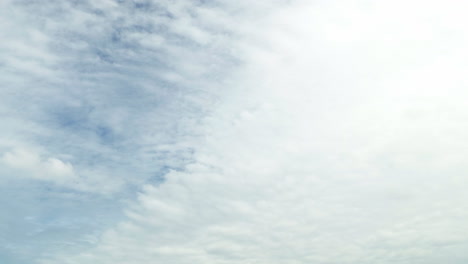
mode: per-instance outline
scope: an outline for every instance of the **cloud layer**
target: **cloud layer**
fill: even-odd
[[[169,164],[163,182],[134,181],[142,187],[136,199],[126,206],[124,218],[85,248],[76,249],[64,248],[41,257],[39,262],[46,264],[117,263],[136,264],[151,263],[184,264],[291,263],[465,263],[467,259],[467,167],[463,158],[467,156],[466,136],[468,128],[466,106],[466,19],[462,11],[467,6],[459,0],[441,4],[437,1],[396,1],[377,3],[370,1],[260,1],[253,5],[244,1],[181,2],[112,2],[99,8],[94,5],[61,7],[73,13],[66,36],[83,40],[76,52],[83,60],[66,73],[80,73],[78,98],[88,98],[91,113],[82,118],[83,109],[75,109],[64,119],[72,134],[82,130],[66,145],[79,149],[82,142],[94,142],[85,150],[93,150],[106,167],[134,155],[119,175],[103,178],[101,182],[129,184],[126,174],[134,168],[132,175],[146,179],[146,169]],[[10,149],[3,155],[2,162],[16,170],[46,170],[48,178],[56,171],[81,177],[80,169],[86,168],[100,176],[110,172],[69,160],[45,148],[49,154],[32,154],[20,148]],[[154,94],[164,94],[161,84],[170,83],[171,91],[160,101],[164,108],[153,107]],[[113,80],[88,97],[83,88],[109,78]],[[109,96],[120,103],[120,108],[104,102]],[[137,88],[138,95],[126,93],[127,84]],[[147,148],[152,148],[151,158],[144,159]],[[86,121],[82,128],[82,122],[68,123],[73,118]],[[56,47],[68,55],[73,49]],[[86,72],[87,65],[94,65],[93,71]],[[89,192],[102,192],[91,188],[82,188]],[[157,68],[153,61],[166,62]],[[61,108],[58,114],[69,113]],[[49,6],[43,14],[53,11]]]
[[[220,81],[227,71],[238,62],[231,56],[222,36],[234,33],[209,21],[210,17],[224,15],[209,6],[202,8],[201,3],[193,5],[188,2],[103,1],[95,2],[50,1],[46,3],[19,0],[0,2],[0,35],[3,40],[0,44],[0,66],[2,70],[0,96],[0,113],[2,120],[0,135],[0,186],[4,191],[0,196],[7,209],[0,216],[2,227],[0,262],[16,263],[29,262],[43,254],[50,254],[63,248],[77,249],[92,244],[101,230],[121,219],[121,207],[146,183],[160,183],[169,169],[179,170],[192,161],[193,148],[200,134],[198,130],[201,117],[210,112],[222,91]],[[198,5],[204,19],[194,19]],[[89,238],[81,239],[82,234]]]

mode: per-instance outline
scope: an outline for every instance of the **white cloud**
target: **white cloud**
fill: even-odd
[[[223,59],[227,52],[224,34],[231,34],[200,14],[192,1],[161,1],[149,3],[145,1],[110,1],[47,1],[0,1],[0,68],[2,72],[0,94],[0,200],[5,201],[0,218],[0,262],[14,263],[33,262],[41,257],[68,248],[75,250],[89,246],[88,237],[95,237],[102,229],[119,221],[121,205],[146,183],[159,183],[169,169],[179,170],[192,161],[193,147],[200,135],[200,118],[210,111],[217,99],[219,83],[225,73],[237,63],[233,58]],[[223,16],[209,5],[203,4],[204,10]],[[23,219],[36,219],[33,223]]]
[[[77,179],[72,164],[53,157],[47,158],[42,157],[35,151],[23,149],[17,149],[5,153],[1,158],[2,163],[11,169],[15,169],[20,171],[19,175],[21,175],[32,178],[49,181],[63,185],[72,185]]]
[[[134,186],[161,178],[166,168],[179,169],[191,160],[192,143],[198,135],[196,131],[200,118],[212,107],[218,92],[214,89],[214,83],[210,78],[221,78],[225,71],[235,63],[220,59],[222,51],[222,38],[216,38],[217,25],[191,23],[197,10],[190,2],[178,1],[174,6],[164,2],[150,3],[148,8],[136,6],[146,2],[131,2],[101,1],[95,3],[59,1],[42,4],[32,1],[3,1],[0,13],[1,38],[7,40],[0,44],[1,66],[5,73],[1,78],[4,87],[0,91],[1,103],[0,112],[4,126],[0,134],[0,154],[21,146],[54,156],[65,155],[72,166],[81,183],[68,186],[76,190],[110,194],[126,191],[126,187]]]
[[[467,167],[464,161],[468,150],[465,138],[468,130],[464,100],[468,94],[465,90],[466,46],[466,18],[460,11],[466,7],[463,2],[397,1],[378,3],[367,1],[295,2],[287,6],[267,5],[270,16],[249,20],[251,13],[230,17],[238,22],[243,38],[229,39],[245,64],[227,79],[222,102],[204,121],[205,140],[199,142],[193,163],[182,172],[169,172],[164,183],[156,186],[147,185],[133,206],[127,209],[128,220],[105,233],[96,247],[78,254],[56,256],[42,262],[71,264],[90,263],[110,264],[175,263],[273,264],[278,263],[465,263],[467,258]],[[242,31],[248,24],[252,31]],[[250,12],[265,12],[253,8]]]

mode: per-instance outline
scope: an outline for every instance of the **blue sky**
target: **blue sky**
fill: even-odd
[[[7,0],[0,3],[0,146],[0,263],[15,264],[152,263],[199,264],[406,263],[467,263],[468,229],[466,143],[468,129],[466,104],[467,34],[466,4],[461,1],[318,1],[233,1],[145,0],[57,1]]]

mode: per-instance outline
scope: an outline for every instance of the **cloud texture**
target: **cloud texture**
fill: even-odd
[[[91,52],[90,40],[78,45],[76,51],[86,64],[69,71],[80,73],[81,88],[113,75],[112,81],[89,99],[92,110],[85,129],[73,122],[71,131],[98,131],[104,123],[114,137],[88,132],[78,135],[71,145],[80,148],[79,140],[95,143],[88,148],[110,156],[104,164],[125,160],[119,150],[127,156],[145,157],[148,144],[153,147],[152,158],[163,164],[173,162],[161,182],[135,181],[142,189],[128,206],[120,222],[103,233],[91,245],[79,250],[64,249],[41,257],[38,263],[49,264],[115,263],[218,264],[387,263],[465,263],[468,258],[468,197],[466,193],[468,168],[464,159],[468,155],[466,98],[467,20],[462,12],[467,6],[461,1],[390,1],[261,1],[254,3],[220,1],[181,1],[160,2],[108,2],[97,15],[74,14],[76,32],[92,39],[100,49]],[[18,169],[40,168],[77,176],[80,166],[56,155],[31,154],[18,148],[4,153],[2,160],[6,165]],[[127,163],[120,175],[101,180],[129,185],[126,172],[152,160],[140,158]],[[160,84],[170,83],[171,92],[161,101],[167,108],[153,112],[153,93],[164,94]],[[110,95],[122,104],[120,108],[101,102]],[[87,60],[99,60],[92,72],[85,72]],[[63,8],[72,12],[93,10],[90,6]],[[146,170],[135,169],[132,176],[144,178]],[[138,96],[123,92],[128,87],[137,87]],[[118,44],[99,39],[107,34],[111,39],[119,38]],[[111,192],[82,187],[87,192]],[[160,68],[153,64],[157,60],[165,62]],[[143,26],[154,25],[150,34]],[[100,26],[79,29],[87,24]],[[122,89],[116,94],[109,91],[115,88]],[[72,115],[83,115],[82,108]]]

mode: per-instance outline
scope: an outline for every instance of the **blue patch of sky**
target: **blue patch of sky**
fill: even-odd
[[[26,182],[11,176],[7,184],[0,184],[0,200],[8,202],[2,203],[2,209],[4,213],[0,214],[1,252],[0,256],[9,259],[15,263],[24,263],[20,260],[35,259],[44,252],[51,253],[60,250],[70,250],[88,247],[92,245],[93,240],[100,231],[114,224],[122,217],[121,204],[113,200],[123,200],[125,197],[106,197],[59,188],[50,184],[39,181],[30,181]]]

